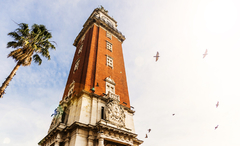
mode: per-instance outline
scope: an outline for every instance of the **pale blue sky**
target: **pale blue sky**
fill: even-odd
[[[0,83],[2,83],[11,71],[16,62],[6,56],[12,50],[6,48],[7,42],[12,40],[6,33],[16,30],[17,26],[12,20],[18,23],[43,24],[51,31],[53,36],[52,40],[58,43],[56,51],[51,51],[51,60],[44,59],[41,67],[34,63],[29,67],[21,67],[7,89],[3,99],[0,99],[0,146],[35,146],[46,135],[52,119],[51,115],[61,99],[66,82],[75,49],[73,45],[73,41],[80,31],[84,23],[95,8],[102,5],[108,10],[110,15],[118,22],[118,28],[126,37],[123,48],[131,105],[135,107],[136,112],[134,116],[135,127],[138,138],[144,140],[143,146],[174,146],[178,145],[191,146],[211,146],[215,145],[222,146],[239,146],[240,116],[240,106],[238,106],[240,99],[240,71],[239,67],[240,61],[240,15],[240,2],[236,0],[142,0],[124,0],[118,1],[114,0],[40,0],[10,0],[6,1],[0,0]],[[153,57],[159,50],[160,56],[158,63]],[[148,139],[144,138],[148,128],[152,129]],[[203,60],[202,55],[208,48],[208,55]],[[219,108],[214,108],[217,101],[221,102]],[[218,129],[214,130],[215,125],[219,125]],[[172,116],[173,112],[177,115]]]

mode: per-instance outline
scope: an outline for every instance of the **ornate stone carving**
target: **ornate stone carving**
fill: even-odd
[[[110,92],[108,92],[107,97],[108,98],[112,100],[115,100],[120,101],[120,96]]]
[[[105,81],[110,83],[114,85],[115,85],[115,83],[113,79],[112,80],[110,75],[109,77],[107,77],[106,76]]]
[[[125,125],[125,115],[123,107],[120,105],[118,100],[110,99],[108,103],[107,104],[107,108],[106,119],[112,123],[113,124],[120,127],[124,127]]]
[[[61,119],[62,121],[63,107],[59,105],[56,109],[55,111],[57,112],[53,114],[54,116],[50,127],[48,132],[49,132],[57,125],[62,122]]]

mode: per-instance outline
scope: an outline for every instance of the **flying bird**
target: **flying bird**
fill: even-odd
[[[155,54],[157,55],[152,57],[156,57],[156,62],[160,56],[159,57],[159,52],[158,52]]]
[[[208,55],[207,52],[208,51],[207,48],[204,54],[203,53],[203,58],[207,57],[205,56]]]
[[[148,138],[148,135],[146,134],[145,138]]]
[[[217,129],[219,125],[218,124],[215,128],[215,131]]]
[[[219,101],[217,101],[216,108],[219,106]]]
[[[148,129],[149,134],[151,131],[151,129]]]

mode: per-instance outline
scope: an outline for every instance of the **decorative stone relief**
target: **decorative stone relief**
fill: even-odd
[[[75,84],[75,81],[73,80],[69,87],[67,98],[70,98],[72,96]]]
[[[110,83],[114,85],[115,85],[115,83],[113,79],[112,80],[111,76],[108,77],[107,78],[106,76],[105,81]]]
[[[118,100],[115,100],[111,99],[107,104],[106,120],[110,121],[113,124],[120,127],[124,127],[125,125],[125,116],[124,109],[120,105]]]
[[[107,97],[112,100],[115,100],[120,101],[120,96],[110,92],[109,90],[107,96]]]
[[[83,44],[82,44],[79,49],[78,54],[78,55],[82,52]]]
[[[77,70],[79,65],[80,59],[78,59],[74,67],[74,72]]]

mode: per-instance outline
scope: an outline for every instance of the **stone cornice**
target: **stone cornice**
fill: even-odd
[[[127,107],[122,105],[124,108],[126,110],[130,113],[134,114],[135,112],[135,111]]]
[[[107,30],[113,34],[122,42],[125,40],[125,36],[119,31],[110,24],[103,19],[97,16],[91,16],[93,17],[89,17],[87,21],[85,23],[82,30],[81,31],[76,38],[73,44],[74,46],[78,46],[77,45],[80,39],[85,33],[88,29],[89,28],[94,24],[99,25],[103,27]]]
[[[104,124],[100,122],[98,122],[97,124],[97,128],[98,127],[106,129],[111,130],[118,133],[122,134],[127,135],[134,138],[137,137],[137,134],[124,130],[117,128],[114,127],[109,125]]]
[[[64,130],[64,132],[66,132],[70,130],[77,129],[75,128],[79,128],[82,127],[80,128],[91,129],[96,129],[96,126],[88,124],[86,124],[78,122],[75,121],[75,122],[71,124],[71,125],[66,127]]]
[[[66,124],[61,123],[56,126],[37,144],[41,145],[53,135],[58,132],[60,131],[61,132],[65,132],[72,131],[74,129],[81,127],[81,128],[90,129],[96,129],[96,126],[90,125],[91,124],[86,124],[78,122],[75,122],[69,126],[64,125]]]
[[[143,143],[145,141],[140,140],[136,138],[133,138],[133,143],[137,143],[137,145],[139,145]]]
[[[104,101],[105,101],[109,100],[106,98],[106,94],[101,96],[100,95],[88,92],[88,91],[83,90],[77,95],[78,97],[84,94],[86,94],[90,96],[91,97],[95,97],[100,99]],[[134,114],[135,112],[135,111],[125,106],[120,104],[120,106],[121,106],[130,113]]]
[[[137,134],[127,131],[117,128],[104,124],[103,125],[100,121],[97,125],[98,128],[96,129],[99,129],[97,139],[103,138],[103,139],[119,143],[125,144],[131,146],[135,145],[135,144],[139,145],[143,143],[143,141],[136,138],[137,136]]]
[[[79,94],[75,94],[70,98],[66,100],[65,99],[61,100],[59,104],[61,105],[65,105],[62,107],[66,107],[64,106],[69,105],[74,98],[77,98],[83,95],[84,94],[88,95],[88,96],[97,98],[102,100],[106,102],[107,102],[108,98],[107,100],[106,95],[102,95],[102,96],[97,94],[88,92],[89,91],[82,90]],[[127,111],[130,113],[134,114],[135,112],[135,111],[125,106],[120,104],[120,106],[121,106]]]
[[[89,18],[90,18],[95,14],[99,13],[100,10],[105,16],[106,16],[114,22],[117,23],[117,21],[113,19],[113,18],[108,15],[108,13],[107,13],[103,10],[101,8],[98,8],[94,9],[94,10],[91,14]],[[85,24],[84,25],[85,27]]]
[[[53,135],[59,131],[63,131],[66,127],[66,125],[62,123],[60,123],[54,127],[42,140],[37,144],[40,145],[45,142],[48,138],[52,137],[52,135]]]
[[[38,144],[41,145],[48,141],[48,140],[53,138],[54,135],[57,136],[56,134],[60,132],[69,133],[79,128],[81,129],[92,130],[96,131],[99,130],[101,130],[97,132],[105,138],[115,139],[116,140],[131,144],[132,146],[132,143],[136,143],[140,144],[144,142],[142,141],[137,139],[137,134],[124,130],[110,126],[110,125],[103,124],[99,122],[96,126],[90,124],[86,124],[78,122],[75,122],[69,126],[64,125],[66,124],[61,123],[48,133]],[[102,131],[102,130],[107,132],[107,131],[112,133],[113,132],[115,136],[109,135],[104,135],[106,134],[99,132]],[[127,140],[124,138],[120,136],[120,135],[124,136],[125,135],[130,138],[127,139]],[[69,140],[68,136],[64,141]],[[91,137],[94,139],[96,135]],[[116,137],[117,135],[121,137]]]

